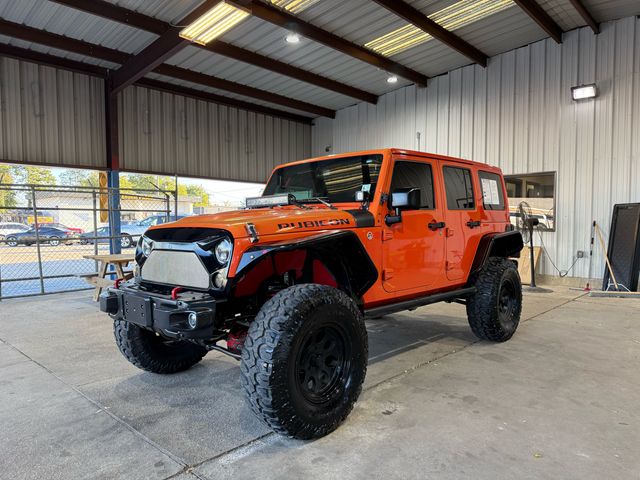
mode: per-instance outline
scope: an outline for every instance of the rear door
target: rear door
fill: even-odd
[[[442,162],[442,174],[446,203],[446,258],[445,267],[447,279],[451,281],[465,280],[473,260],[473,251],[466,247],[468,239],[474,234],[473,229],[480,224],[476,197],[474,193],[472,172],[470,168],[463,164],[450,162]]]
[[[401,188],[421,188],[421,208],[416,210],[406,210],[402,212],[402,222],[391,225],[383,225],[383,286],[386,291],[393,292],[416,290],[427,290],[432,284],[439,284],[443,280],[444,252],[444,228],[443,208],[435,188],[439,181],[439,173],[437,169],[437,161],[421,158],[402,157],[394,160],[393,170],[389,193]]]

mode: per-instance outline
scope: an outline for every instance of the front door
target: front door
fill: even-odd
[[[437,171],[437,161],[433,160],[404,158],[394,160],[393,171],[389,192],[403,188],[419,188],[421,192],[421,209],[401,211],[402,220],[397,224],[383,226],[383,286],[386,291],[391,292],[428,290],[430,286],[443,280],[444,252],[445,246],[443,208],[434,188],[434,184],[438,185],[438,180],[434,181],[434,176],[440,175]]]
[[[451,281],[461,280],[466,278],[469,259],[465,259],[465,255],[471,255],[476,251],[466,248],[466,243],[470,234],[470,230],[473,226],[472,221],[476,217],[477,205],[474,194],[472,177],[470,169],[462,167],[457,164],[448,164],[443,161],[442,174],[446,199],[446,249],[447,253],[445,266],[447,279]]]

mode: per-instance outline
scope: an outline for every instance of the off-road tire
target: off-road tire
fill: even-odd
[[[466,308],[469,323],[473,332],[479,339],[497,342],[503,342],[509,340],[515,332],[519,323],[522,306],[522,291],[520,278],[515,264],[507,259],[499,257],[491,257],[483,268],[471,281],[478,291],[468,299]]]
[[[250,407],[260,419],[277,433],[300,439],[309,439],[324,436],[337,428],[348,416],[360,394],[367,367],[367,335],[362,314],[351,298],[335,288],[316,284],[305,284],[290,287],[281,291],[265,303],[250,326],[241,359],[241,380]],[[323,400],[310,400],[314,387],[320,391],[316,394]],[[316,379],[306,375],[314,369],[320,369]],[[328,357],[323,355],[323,351],[329,351]]]
[[[187,341],[176,341],[170,342],[153,332],[126,321],[114,320],[114,334],[117,345],[122,354],[130,363],[143,370],[160,374],[169,374],[186,370],[200,361],[207,352],[205,348]]]

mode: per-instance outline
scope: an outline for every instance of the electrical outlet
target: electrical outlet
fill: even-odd
[[[585,252],[581,250],[578,250],[576,254],[576,257],[579,258],[584,258],[585,254]]]

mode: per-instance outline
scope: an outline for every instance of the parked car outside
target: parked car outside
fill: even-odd
[[[31,228],[28,225],[16,222],[0,222],[0,241],[4,240],[8,235],[26,232]]]
[[[57,246],[61,243],[70,244],[75,233],[69,230],[42,225],[43,226],[39,226],[36,236],[36,228],[31,228],[25,232],[13,234],[6,237],[6,241],[7,245],[14,247],[22,244],[27,246],[32,245],[37,243],[39,238],[40,243],[47,243],[53,246]]]
[[[133,247],[138,239],[149,227],[165,223],[167,223],[167,219],[165,215],[155,215],[146,218],[136,223],[128,224],[122,223],[120,228],[121,234],[121,248],[126,248]],[[97,236],[97,244],[108,244],[110,241],[109,234],[109,227],[105,226],[99,228],[95,231],[86,232],[79,235],[81,244],[94,244]],[[185,218],[185,215],[178,215],[177,219]],[[175,217],[171,216],[169,221],[174,221]]]
[[[39,225],[44,226],[62,229],[63,230],[67,230],[72,232],[76,234],[81,234],[85,231],[81,228],[75,227],[69,227],[63,224],[57,223],[43,223]]]

